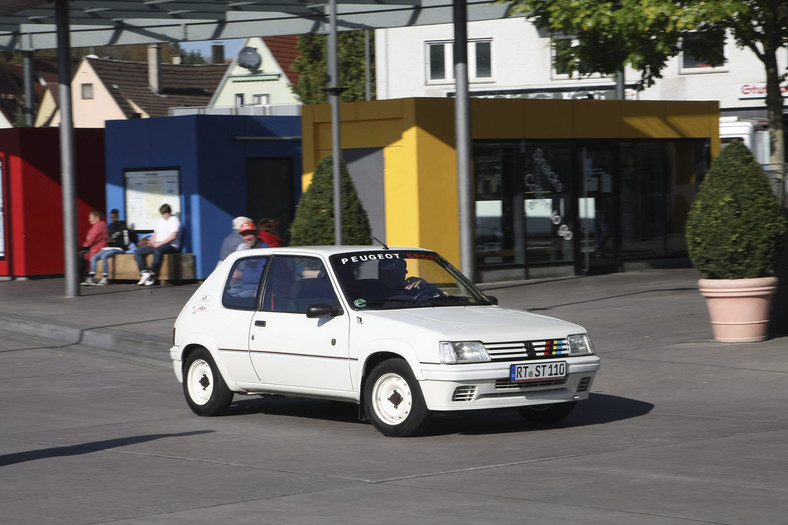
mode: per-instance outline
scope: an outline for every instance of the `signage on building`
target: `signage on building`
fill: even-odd
[[[764,98],[766,97],[767,89],[766,83],[747,83],[737,85],[738,97],[740,99],[753,99]],[[780,88],[783,97],[788,96],[788,83],[781,83]]]

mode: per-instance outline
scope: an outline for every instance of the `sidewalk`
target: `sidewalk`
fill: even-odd
[[[0,281],[0,329],[30,334],[73,344],[81,344],[102,349],[169,360],[168,350],[172,340],[173,324],[182,307],[197,288],[198,284],[144,287],[124,283],[105,286],[80,286],[80,297],[65,298],[65,280],[61,278]]]
[[[720,345],[714,342],[705,304],[697,289],[698,274],[690,268],[637,271],[605,275],[502,283],[486,283],[480,286],[485,292],[498,298],[500,305],[569,320],[585,327],[591,335],[597,350],[601,354],[636,348],[650,348],[680,345]],[[81,344],[106,350],[167,360],[174,322],[181,309],[198,285],[139,287],[133,284],[114,284],[104,287],[80,287],[81,297],[66,298],[64,278],[0,281],[0,329],[50,338],[70,344]],[[785,336],[777,336],[762,343],[739,345],[743,348],[784,347],[788,341]]]

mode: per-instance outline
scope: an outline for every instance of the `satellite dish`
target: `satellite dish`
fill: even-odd
[[[238,56],[238,65],[251,71],[255,71],[260,67],[262,59],[259,53],[253,47],[247,46],[241,50]]]

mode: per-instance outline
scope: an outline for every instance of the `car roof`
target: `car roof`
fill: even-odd
[[[389,247],[384,247],[380,245],[331,245],[329,246],[302,246],[267,248],[258,248],[233,252],[227,259],[232,259],[253,255],[267,255],[284,254],[307,255],[327,257],[337,254],[358,253],[366,253],[372,251],[393,251],[400,250],[423,251],[433,251],[424,248],[395,246]]]

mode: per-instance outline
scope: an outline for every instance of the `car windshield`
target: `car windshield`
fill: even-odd
[[[427,251],[389,250],[371,250],[367,252],[350,252],[331,256],[330,261],[348,303],[356,310],[378,310],[421,307],[487,305],[494,304],[458,271],[436,253]]]

